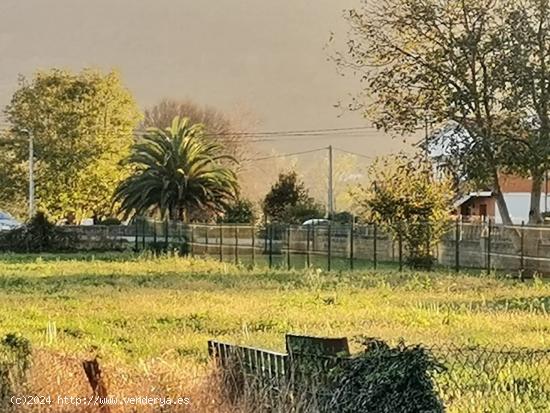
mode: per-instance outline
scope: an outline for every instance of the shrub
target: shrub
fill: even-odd
[[[104,219],[100,222],[100,225],[110,226],[114,226],[121,225],[122,223],[122,222],[119,218],[113,217],[109,217]]]
[[[71,249],[75,242],[76,235],[65,231],[49,221],[43,212],[38,212],[27,224],[21,227],[0,235],[0,248],[4,250],[16,252],[38,252],[55,251]]]
[[[394,348],[379,340],[363,339],[365,350],[362,354],[347,360],[332,371],[330,391],[326,392],[326,400],[321,403],[326,412],[353,413],[358,412],[381,413],[439,413],[444,412],[444,406],[438,395],[430,374],[443,368],[433,357],[430,352],[419,346],[406,347],[403,343]]]
[[[421,156],[412,157],[408,155],[394,155],[379,159],[370,167],[369,176],[372,180],[372,185],[367,188],[361,188],[354,193],[355,200],[362,210],[362,217],[365,221],[378,223],[395,239],[400,238],[409,257],[408,264],[416,268],[421,267],[431,269],[434,261],[431,251],[448,228],[453,194],[450,181],[444,177],[436,179],[433,172],[433,165]]]
[[[0,408],[4,411],[9,411],[14,407],[10,400],[15,393],[26,381],[26,375],[30,365],[31,346],[29,341],[18,334],[10,333],[5,336],[0,342]]]
[[[256,218],[254,208],[252,202],[245,199],[241,199],[226,207],[221,222],[226,223],[236,223],[234,224],[243,223],[251,224],[255,222]]]

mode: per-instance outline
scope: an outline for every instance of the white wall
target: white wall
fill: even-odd
[[[525,192],[523,193],[507,193],[503,195],[506,202],[512,221],[516,224],[521,224],[522,221],[528,222],[529,218],[530,193]],[[497,204],[495,207],[495,217],[496,223],[502,223],[502,219]],[[545,194],[542,193],[540,206],[543,213],[545,210]],[[550,197],[548,201],[549,211],[550,209]]]

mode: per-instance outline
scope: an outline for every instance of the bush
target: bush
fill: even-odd
[[[221,220],[222,223],[247,224],[252,224],[255,222],[256,218],[253,205],[251,201],[243,199],[241,199],[230,205],[225,209],[224,214]]]
[[[109,217],[104,219],[98,224],[100,225],[111,226],[115,226],[123,224],[121,223],[123,222],[119,219],[115,217]]]
[[[76,240],[76,235],[65,231],[49,221],[43,212],[38,212],[27,224],[21,227],[0,235],[0,249],[8,251],[19,252],[52,252],[71,249]]]
[[[394,155],[376,160],[370,168],[368,173],[373,185],[355,190],[354,199],[362,210],[362,217],[365,221],[377,223],[396,240],[400,238],[405,251],[409,257],[408,264],[415,268],[431,269],[433,264],[431,252],[448,228],[453,194],[451,181],[444,177],[436,179],[433,172],[433,165],[421,155]]]
[[[25,382],[27,372],[30,366],[31,347],[29,341],[18,334],[10,333],[5,336],[0,342],[0,408],[4,411],[10,411],[15,406],[9,400]]]
[[[321,403],[326,412],[353,413],[359,412],[380,413],[439,413],[444,412],[444,406],[438,395],[431,377],[431,373],[444,369],[433,357],[430,352],[419,346],[406,347],[403,343],[394,348],[381,341],[370,339],[362,339],[366,350],[361,355],[351,358],[332,371],[330,391],[326,392],[326,400]]]

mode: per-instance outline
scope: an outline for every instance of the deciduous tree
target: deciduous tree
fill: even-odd
[[[501,188],[499,176],[503,172],[527,174],[533,177],[531,208],[533,221],[539,221],[540,186],[543,171],[547,169],[549,145],[548,132],[548,99],[549,81],[547,71],[549,14],[546,0],[392,0],[382,0],[374,2],[364,1],[362,7],[348,11],[346,16],[351,28],[346,51],[333,56],[340,68],[348,68],[359,74],[363,86],[358,97],[349,105],[349,109],[359,109],[379,127],[401,133],[410,133],[424,126],[427,119],[436,124],[454,124],[456,132],[445,134],[454,155],[459,158],[466,179],[491,188],[495,195],[500,214],[505,224],[512,223]]]
[[[56,219],[62,218],[70,212],[75,213],[78,218],[93,216],[99,218],[109,214],[112,194],[118,183],[125,175],[126,171],[119,163],[128,153],[133,140],[133,132],[140,119],[140,115],[132,95],[122,84],[120,77],[115,71],[103,74],[95,70],[85,70],[79,73],[55,69],[39,72],[29,81],[23,77],[5,112],[12,129],[4,144],[2,157],[5,162],[2,174],[11,179],[19,197],[25,197],[26,189],[29,133],[34,141],[36,191],[37,207]],[[11,193],[2,191],[0,195],[3,203],[10,203]]]

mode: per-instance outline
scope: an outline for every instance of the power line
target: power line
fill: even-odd
[[[333,128],[307,129],[297,130],[266,131],[260,132],[229,132],[207,133],[208,136],[266,136],[264,137],[273,136],[304,136],[335,133],[349,132],[374,131],[378,131],[375,128],[362,126],[355,126],[357,127]],[[136,129],[136,132],[141,133],[145,133],[149,130],[141,128],[143,129]]]
[[[283,158],[285,157],[301,155],[311,153],[327,150],[327,149],[328,148],[324,147],[323,148],[319,148],[311,150],[304,151],[291,153],[282,154],[270,156],[243,160],[243,162],[252,162],[266,160],[278,158]]]
[[[373,159],[373,157],[369,156],[359,153],[342,149],[337,147],[334,147],[335,150],[345,153],[353,155],[362,157],[368,159]]]

